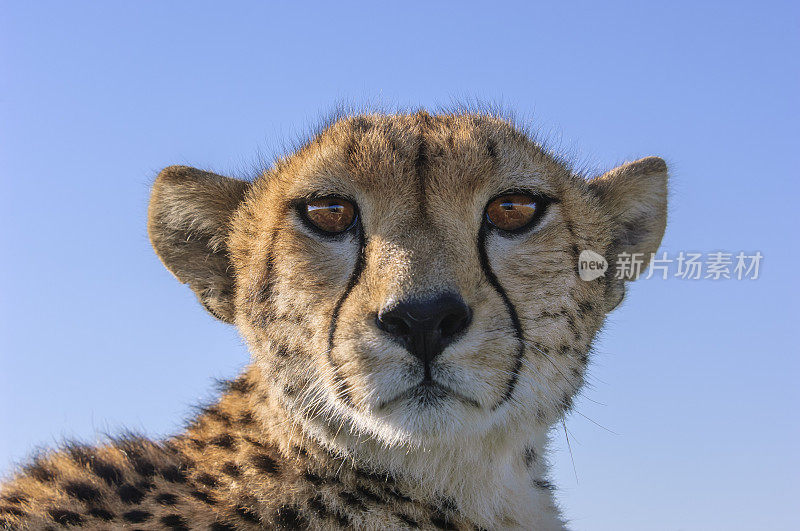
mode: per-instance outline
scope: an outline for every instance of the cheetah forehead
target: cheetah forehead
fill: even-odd
[[[489,179],[506,177],[506,185],[535,185],[545,191],[554,191],[558,180],[572,177],[566,163],[548,152],[508,121],[497,117],[467,114],[431,115],[422,111],[415,114],[380,115],[374,114],[345,117],[333,123],[295,152],[281,161],[265,178],[282,175],[281,188],[287,193],[303,191],[310,187],[323,190],[328,186],[331,191],[348,190],[347,186],[370,190],[377,194],[401,196],[434,194],[448,188],[451,193],[475,191]]]

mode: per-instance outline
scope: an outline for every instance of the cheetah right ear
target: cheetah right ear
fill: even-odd
[[[602,208],[606,211],[612,224],[612,241],[606,256],[611,274],[616,271],[616,258],[623,253],[641,258],[641,271],[645,270],[652,254],[658,250],[665,231],[667,219],[667,199],[668,169],[664,160],[657,157],[648,157],[636,161],[624,164],[590,181],[589,187],[598,198]],[[626,281],[635,280],[638,276],[635,271],[621,279],[613,278],[607,283],[607,312],[619,304],[624,296]]]
[[[183,283],[187,283],[195,293],[201,304],[213,315],[224,322],[232,323],[234,318],[233,292],[234,286],[226,240],[230,230],[231,219],[250,187],[250,183],[184,166],[171,166],[161,171],[156,179],[152,189],[148,215],[148,231],[151,242],[157,254],[165,266]]]

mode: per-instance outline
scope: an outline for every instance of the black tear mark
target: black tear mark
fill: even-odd
[[[518,314],[513,304],[491,268],[486,249],[486,239],[487,229],[483,225],[479,231],[477,244],[481,266],[484,274],[489,282],[502,299],[512,322],[515,337],[519,345],[514,358],[514,364],[504,392],[500,400],[491,408],[494,412],[504,403],[509,400],[512,395],[518,380],[524,356],[525,348],[525,344],[524,335]]]
[[[339,367],[332,355],[339,314],[344,303],[353,289],[357,284],[363,271],[366,259],[366,242],[363,227],[359,221],[357,233],[358,233],[359,252],[353,271],[350,276],[345,290],[337,301],[333,310],[329,328],[327,352],[327,359],[333,370],[333,376],[337,386],[341,391],[341,397],[344,403],[351,407],[355,407],[349,392],[347,384],[339,373]]]

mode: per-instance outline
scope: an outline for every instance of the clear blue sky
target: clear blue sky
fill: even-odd
[[[262,156],[269,157],[341,100],[430,106],[469,96],[500,103],[526,116],[580,159],[605,168],[630,158],[658,153],[670,162],[672,170],[670,220],[663,248],[670,251],[761,251],[765,257],[758,281],[643,280],[631,288],[627,302],[611,316],[591,368],[590,385],[568,422],[577,481],[562,432],[554,432],[554,476],[563,505],[576,530],[703,530],[800,529],[798,345],[798,216],[800,152],[800,10],[796,2],[536,3],[402,2],[392,8],[365,3],[168,2],[0,2],[0,249],[0,474],[38,445],[49,445],[66,435],[91,440],[127,426],[155,436],[175,431],[194,403],[210,396],[211,377],[233,376],[248,358],[237,332],[206,315],[189,290],[172,279],[152,252],[144,229],[149,184],[161,166],[178,163],[242,175]]]

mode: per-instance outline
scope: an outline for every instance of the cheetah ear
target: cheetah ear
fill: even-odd
[[[148,216],[148,233],[154,249],[166,268],[176,276],[180,282],[189,284],[203,306],[213,315],[224,322],[232,323],[234,318],[233,292],[234,284],[226,241],[230,228],[231,219],[250,187],[250,183],[183,166],[171,166],[161,171],[152,188]]]
[[[617,270],[617,256],[624,252],[641,260],[640,272],[645,270],[653,253],[658,250],[665,230],[667,217],[667,190],[668,172],[666,162],[658,157],[648,157],[636,161],[624,164],[590,181],[589,186],[599,200],[601,205],[609,215],[613,223],[612,242],[606,254],[609,264],[608,275],[612,277],[608,283],[608,312],[620,303],[624,295],[624,280],[635,280],[638,275],[634,274],[628,275],[622,280],[614,278]]]

